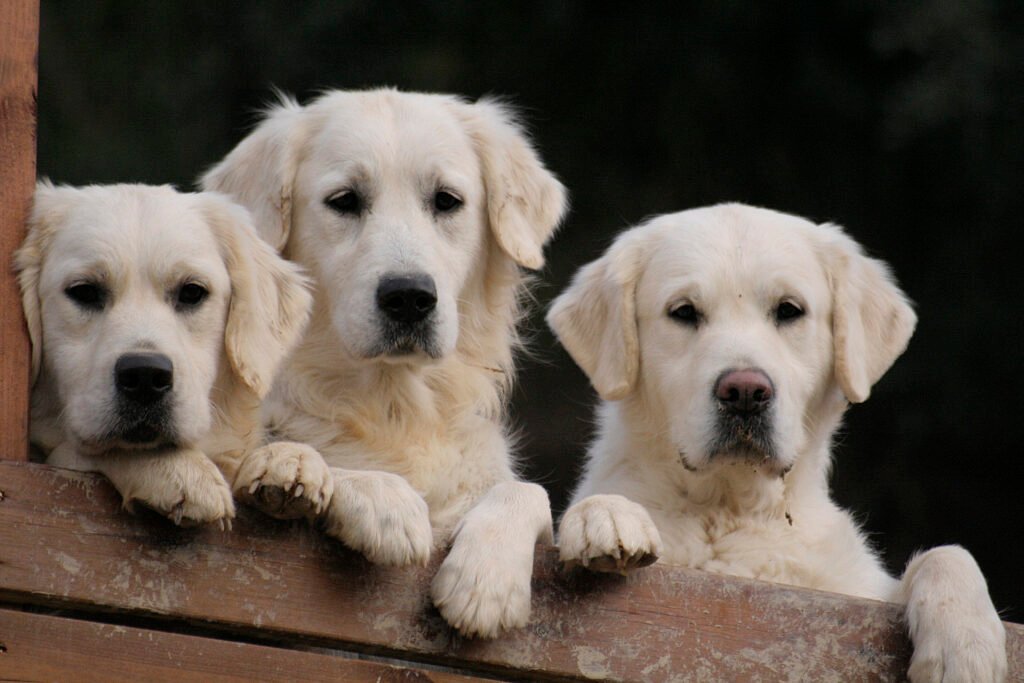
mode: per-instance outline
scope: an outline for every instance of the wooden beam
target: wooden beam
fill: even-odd
[[[29,345],[21,310],[20,296],[11,267],[11,256],[23,237],[26,215],[35,182],[36,166],[36,107],[39,0],[4,0],[0,5],[0,350],[0,459],[26,460],[28,452]]]
[[[176,529],[160,518],[131,516],[120,510],[116,493],[101,477],[24,464],[0,463],[0,600],[87,610],[188,622],[223,633],[378,654],[450,666],[477,673],[541,680],[770,680],[788,676],[803,680],[901,680],[910,656],[898,606],[686,570],[651,567],[627,577],[561,575],[553,549],[541,549],[537,562],[531,625],[493,641],[467,641],[451,631],[429,603],[428,588],[438,558],[427,568],[392,569],[373,566],[305,525],[273,521],[242,509],[233,531]],[[1007,624],[1012,679],[1024,676],[1024,627]]]
[[[75,681],[79,683],[106,683],[146,681],[150,683],[246,683],[252,681],[361,681],[435,683],[468,683],[485,680],[455,674],[285,649],[28,613],[0,608],[0,669],[3,680],[32,680]]]

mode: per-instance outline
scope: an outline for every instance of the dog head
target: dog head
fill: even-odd
[[[113,448],[145,448],[195,444],[210,428],[215,401],[232,399],[213,390],[222,366],[228,365],[238,384],[259,398],[267,392],[281,358],[294,344],[308,314],[310,298],[295,267],[279,258],[256,234],[244,209],[213,193],[181,194],[170,188],[135,185],[56,187],[44,182],[37,186],[27,237],[15,257],[32,346],[32,375],[35,388],[58,414],[64,434],[86,452],[101,452]]]
[[[536,269],[543,264],[542,247],[556,227],[565,209],[564,189],[544,167],[506,108],[495,102],[466,103],[454,97],[382,90],[365,92],[331,92],[304,107],[286,99],[270,110],[261,125],[201,179],[203,187],[227,193],[252,211],[262,236],[312,273],[318,289],[317,305],[350,360],[410,364],[437,360],[453,352],[459,339],[461,308],[490,253],[491,241],[519,265]]]
[[[815,225],[798,217],[740,205],[722,205],[664,216],[624,233],[600,259],[584,267],[549,311],[548,322],[604,400],[641,400],[644,413],[658,416],[687,469],[704,470],[725,462],[748,461],[776,473],[788,471],[813,434],[816,411],[842,393],[849,402],[864,402],[874,384],[906,348],[917,318],[883,263],[869,258],[835,225]]]

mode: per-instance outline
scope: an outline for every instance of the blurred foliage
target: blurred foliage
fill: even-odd
[[[243,137],[275,86],[307,100],[321,89],[395,85],[405,89],[508,95],[520,106],[544,157],[572,191],[573,211],[553,245],[537,291],[538,311],[566,282],[575,268],[598,255],[616,232],[648,215],[726,200],[759,204],[845,225],[872,253],[888,260],[919,308],[920,326],[908,352],[876,389],[872,401],[852,409],[836,447],[835,495],[863,520],[895,572],[916,548],[957,541],[975,553],[990,580],[995,602],[1012,620],[1024,621],[1024,590],[1018,578],[1024,550],[1018,543],[1024,505],[1013,467],[1022,450],[1016,429],[1024,371],[1018,346],[1022,337],[1020,247],[1024,161],[1024,4],[973,0],[754,3],[729,1],[684,3],[337,1],[166,2],[162,0],[43,0],[40,66],[39,172],[61,182],[168,181],[184,187]],[[591,392],[585,379],[555,344],[538,314],[532,318],[534,355],[526,359],[514,406],[527,474],[549,486],[557,506],[563,504],[590,432]]]

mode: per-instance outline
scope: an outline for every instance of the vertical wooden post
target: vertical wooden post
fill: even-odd
[[[29,344],[21,310],[20,296],[11,265],[11,256],[23,237],[26,214],[34,186],[36,170],[36,106],[39,23],[39,0],[1,0],[0,5],[0,460],[26,460],[28,451]]]

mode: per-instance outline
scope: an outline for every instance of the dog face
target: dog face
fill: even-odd
[[[335,335],[349,358],[393,363],[428,362],[451,354],[459,340],[460,299],[486,257],[489,235],[522,266],[541,266],[541,248],[565,209],[562,187],[543,167],[502,106],[491,103],[472,105],[448,96],[385,92],[332,92],[304,108],[288,101],[271,111],[262,125],[202,179],[205,187],[226,192],[250,208],[257,217],[263,236],[312,272]]]
[[[42,376],[38,389],[51,392],[65,433],[83,452],[96,453],[112,448],[146,448],[194,444],[210,429],[213,406],[212,390],[225,358],[243,385],[258,396],[264,394],[285,347],[293,343],[307,315],[309,298],[296,271],[259,242],[244,210],[213,194],[185,195],[166,187],[113,186],[78,189],[41,184],[37,189],[28,237],[16,257],[33,350],[33,374]]]
[[[815,410],[841,389],[849,401],[863,401],[872,385],[904,349],[916,322],[912,311],[881,263],[864,257],[859,248],[835,226],[818,226],[793,216],[737,205],[724,205],[661,217],[622,235],[603,258],[584,268],[551,310],[548,321],[605,399],[641,399],[648,414],[658,415],[685,467],[698,471],[737,460],[748,461],[777,474],[788,470],[814,433]]]

